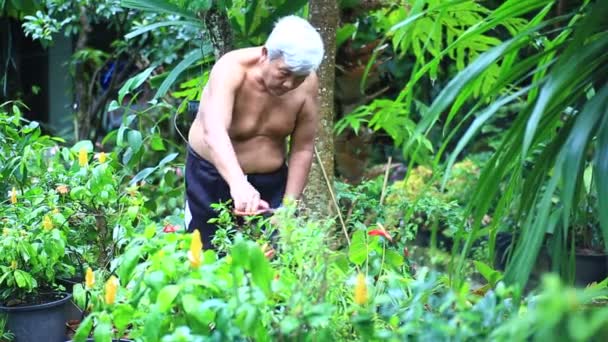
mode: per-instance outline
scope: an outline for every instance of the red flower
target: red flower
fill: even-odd
[[[368,235],[373,236],[381,236],[392,242],[392,238],[390,235],[380,223],[377,223],[378,229],[370,230],[368,233]]]
[[[168,224],[163,228],[163,232],[166,233],[170,233],[177,232],[179,228],[175,225]]]

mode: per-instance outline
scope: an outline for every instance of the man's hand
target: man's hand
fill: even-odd
[[[233,200],[235,211],[247,215],[254,214],[260,211],[269,209],[269,204],[266,202],[260,199],[260,193],[245,179],[243,179],[238,182],[230,186],[230,190],[231,196]]]
[[[268,260],[272,260],[274,257],[276,252],[272,246],[267,243],[263,245],[261,249],[265,256]]]

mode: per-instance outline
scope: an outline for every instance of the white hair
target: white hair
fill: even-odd
[[[303,75],[307,74],[318,69],[324,54],[324,49],[322,40],[320,35],[308,21],[294,15],[290,15],[279,19],[267,40],[265,46],[268,52],[269,59],[272,60],[283,57],[285,63],[290,70],[296,74]]]

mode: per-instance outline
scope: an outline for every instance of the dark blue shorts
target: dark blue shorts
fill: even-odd
[[[214,203],[225,202],[231,198],[229,187],[213,164],[199,156],[192,148],[188,146],[185,172],[186,192],[186,207],[185,220],[187,231],[192,232],[195,228],[200,231],[204,248],[209,249],[213,248],[211,241],[217,229],[216,224],[208,223],[209,219],[217,217],[217,213],[210,206]],[[284,163],[278,170],[270,173],[247,174],[247,179],[253,187],[259,191],[261,198],[270,204],[271,208],[277,208],[281,205],[287,180],[287,167]]]

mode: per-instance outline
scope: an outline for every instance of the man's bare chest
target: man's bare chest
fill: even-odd
[[[260,94],[253,91],[239,91],[235,97],[232,116],[232,121],[228,133],[232,139],[240,140],[244,140],[259,136],[266,136],[272,138],[281,139],[286,137],[292,133],[295,127],[298,113],[301,109],[303,102],[296,94],[291,96],[275,97]]]

